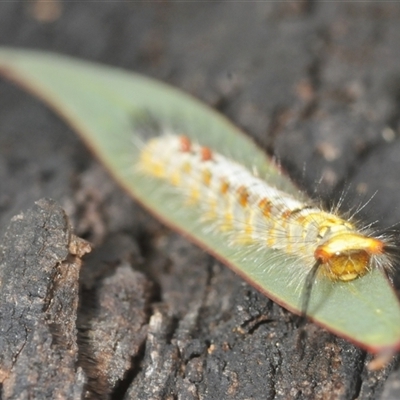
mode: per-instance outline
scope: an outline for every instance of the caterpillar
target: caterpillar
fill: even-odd
[[[387,362],[395,350],[393,345],[364,345],[369,342],[381,342],[382,332],[393,332],[393,338],[397,337],[398,326],[395,319],[391,321],[381,317],[386,314],[382,307],[384,301],[376,301],[379,290],[369,299],[376,283],[393,271],[397,250],[391,237],[374,233],[370,227],[362,227],[351,217],[340,216],[337,208],[327,211],[302,194],[296,196],[293,191],[285,192],[284,188],[268,181],[268,176],[260,176],[256,169],[250,169],[238,161],[198,142],[199,136],[191,137],[160,125],[141,144],[135,167],[136,172],[154,181],[167,184],[170,192],[177,194],[175,206],[184,210],[195,209],[204,242],[209,231],[215,240],[219,237],[228,242],[231,252],[227,259],[235,260],[240,265],[250,257],[253,267],[247,269],[251,284],[258,288],[259,278],[271,288],[283,284],[277,280],[283,279],[287,288],[275,297],[273,291],[264,293],[285,307],[287,299],[298,306],[291,310],[300,314],[302,321],[307,315],[312,317],[327,305],[328,324],[319,316],[322,325],[335,332],[340,325],[338,333],[355,332],[344,336],[378,354],[376,363],[370,368],[379,368]],[[374,317],[366,323],[362,333],[352,320],[360,319],[353,314],[359,311],[363,316],[365,304]],[[365,288],[360,293],[353,282],[361,281],[370,275]],[[290,274],[281,273],[282,261],[289,266]],[[323,288],[313,300],[311,296],[317,284]],[[151,193],[161,191],[156,183]],[[372,321],[376,319],[382,325],[377,328]],[[191,236],[196,238],[200,232],[191,232]],[[312,302],[315,309],[310,313],[309,308]],[[361,303],[353,302],[359,296]],[[335,310],[333,315],[330,307]]]
[[[393,244],[386,237],[375,237],[366,229],[359,229],[356,224],[337,215],[337,213],[325,211],[310,202],[305,203],[271,185],[265,180],[239,163],[192,140],[188,136],[175,134],[170,132],[161,132],[158,136],[151,138],[142,146],[137,167],[139,171],[151,177],[165,181],[181,193],[186,207],[201,207],[204,223],[209,223],[218,231],[226,233],[232,245],[264,247],[299,257],[308,268],[294,266],[294,276],[303,275],[305,293],[302,308],[302,315],[306,314],[311,289],[315,278],[325,278],[333,282],[337,281],[348,282],[363,276],[373,269],[378,268],[389,272],[394,267],[391,254]]]

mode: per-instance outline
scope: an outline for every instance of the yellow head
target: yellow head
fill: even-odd
[[[316,249],[314,253],[315,259],[320,261],[325,274],[330,278],[334,280],[349,281],[357,278],[367,273],[371,267],[372,258],[377,255],[383,254],[384,250],[384,242],[376,238],[368,237],[354,231],[344,228],[336,232],[331,232],[328,238],[321,243]]]

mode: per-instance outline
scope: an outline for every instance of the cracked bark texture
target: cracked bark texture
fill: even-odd
[[[27,322],[17,318],[12,324],[17,336],[2,354],[2,380],[13,368],[12,354],[20,353],[16,360],[28,368],[25,327],[29,322],[45,345],[31,349],[42,358],[37,382],[45,379],[51,389],[51,375],[59,374],[57,390],[64,390],[64,398],[144,399],[396,399],[400,380],[397,358],[382,371],[372,372],[366,367],[371,357],[357,348],[308,322],[301,349],[297,347],[299,333],[292,315],[265,298],[208,255],[159,224],[132,201],[113,182],[64,123],[37,101],[2,80],[0,86],[0,233],[4,233],[11,218],[44,196],[56,199],[70,216],[76,235],[88,239],[95,247],[82,268],[77,321],[78,337],[74,337],[72,307],[64,318],[66,324],[56,335],[58,341],[43,341],[54,330],[44,331],[43,311]],[[374,198],[359,216],[366,222],[378,221],[378,228],[390,227],[400,220],[400,146],[399,135],[400,51],[400,5],[391,2],[341,3],[304,1],[273,3],[78,3],[14,1],[0,4],[0,44],[50,50],[133,70],[162,80],[189,92],[224,113],[278,159],[300,186],[328,204],[342,197],[345,210],[366,202],[377,190]],[[2,398],[26,398],[22,381],[29,376],[21,373],[11,387],[3,383]],[[71,347],[58,371],[51,369],[51,342],[59,352]],[[42,284],[46,275],[30,272]],[[4,304],[13,304],[10,296]],[[19,393],[7,390],[19,387]]]
[[[0,299],[0,378],[2,398],[24,399],[29,398],[64,398],[79,399],[83,390],[84,376],[82,368],[76,366],[78,355],[76,321],[78,301],[78,280],[81,263],[80,257],[90,250],[89,245],[72,234],[64,211],[53,201],[44,199],[37,202],[33,208],[13,218],[1,244],[0,277],[1,284]]]

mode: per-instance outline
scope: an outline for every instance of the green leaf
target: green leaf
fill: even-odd
[[[197,207],[183,206],[180,196],[172,192],[166,183],[143,176],[134,166],[137,160],[139,150],[135,144],[135,128],[143,116],[150,114],[160,120],[179,125],[187,135],[250,168],[257,168],[261,176],[268,176],[268,182],[297,196],[299,192],[292,183],[277,170],[261,150],[249,139],[223,117],[191,97],[163,84],[133,73],[52,54],[29,51],[1,49],[0,54],[0,73],[28,89],[54,109],[72,125],[120,184],[145,207],[167,224],[188,236],[195,242],[220,259],[250,283],[285,308],[298,313],[301,307],[303,282],[293,283],[293,258],[268,248],[254,252],[252,247],[229,246],[225,236],[218,232],[206,232],[200,223],[201,213]],[[394,350],[400,347],[400,309],[398,299],[387,280],[380,271],[376,270],[350,283],[335,283],[319,278],[313,287],[308,313],[316,323],[372,352]],[[296,268],[311,268],[298,258],[296,262]]]

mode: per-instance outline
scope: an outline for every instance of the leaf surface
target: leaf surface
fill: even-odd
[[[286,255],[267,248],[255,251],[252,247],[229,246],[225,236],[218,232],[205,230],[200,222],[202,215],[198,207],[183,207],[181,197],[170,190],[167,183],[145,177],[134,168],[139,151],[135,143],[135,126],[144,115],[151,115],[162,121],[169,121],[180,126],[184,133],[200,143],[228,156],[250,168],[256,168],[261,176],[268,176],[268,182],[299,197],[298,190],[271,162],[265,154],[247,137],[223,117],[193,98],[166,85],[133,73],[49,53],[19,50],[0,49],[0,73],[26,88],[45,102],[72,125],[119,183],[137,200],[165,223],[187,236],[228,265],[251,284],[284,307],[298,314],[302,303],[302,282],[295,282],[293,267],[310,269],[299,257],[290,258]],[[316,323],[372,352],[398,349],[400,345],[400,312],[399,301],[385,276],[377,269],[350,283],[335,283],[319,278],[313,287],[308,314]]]

